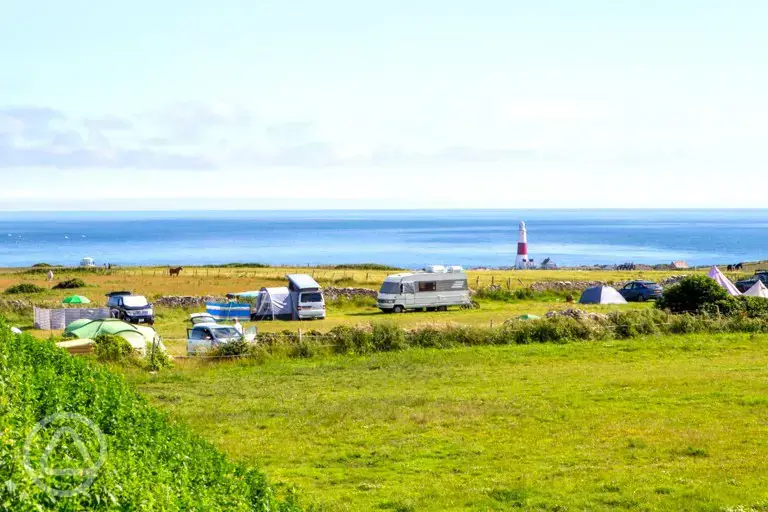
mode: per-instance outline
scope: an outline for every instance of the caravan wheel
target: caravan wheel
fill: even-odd
[[[404,311],[404,309],[402,305],[395,305],[392,309],[393,312],[396,313],[403,313]]]

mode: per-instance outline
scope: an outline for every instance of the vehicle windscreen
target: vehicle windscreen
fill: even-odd
[[[215,323],[215,319],[213,317],[209,316],[203,316],[201,317],[193,317],[191,320],[193,324],[210,323]]]
[[[385,294],[399,294],[400,286],[400,282],[385,282],[381,285],[380,293]]]
[[[148,306],[148,300],[143,296],[123,296],[123,302],[124,306],[133,308],[146,307]]]
[[[239,334],[234,328],[224,327],[210,329],[216,338],[230,338],[239,336]]]
[[[318,303],[324,301],[321,293],[314,292],[312,293],[302,293],[300,302],[305,303]]]

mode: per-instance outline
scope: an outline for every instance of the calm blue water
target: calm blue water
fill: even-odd
[[[154,264],[167,265],[254,262],[297,265],[372,262],[419,268],[427,264],[457,264],[467,266],[506,266],[514,264],[519,220],[528,222],[530,256],[539,262],[549,256],[560,265],[607,264],[627,262],[660,263],[684,258],[691,264],[724,263],[768,259],[768,210],[704,210],[700,211],[624,210],[436,210],[432,211],[253,211],[231,212],[134,212],[0,213],[0,266],[26,266],[39,262],[75,266],[83,256],[92,256],[99,265],[106,262],[122,265]]]

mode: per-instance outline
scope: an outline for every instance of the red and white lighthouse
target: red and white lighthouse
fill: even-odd
[[[521,221],[519,225],[519,232],[517,253],[516,262],[516,268],[523,269],[530,267],[530,261],[528,255],[527,232],[525,222]]]

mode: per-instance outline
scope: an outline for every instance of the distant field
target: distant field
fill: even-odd
[[[362,357],[347,356],[308,360],[269,359],[265,364],[178,362],[173,370],[154,376],[129,370],[128,378],[156,404],[237,459],[261,464],[274,481],[297,485],[303,498],[331,511],[395,510],[400,511],[501,510],[708,510],[764,510],[768,501],[768,336],[731,335],[639,339],[626,342],[463,348],[451,350],[413,350]]]
[[[97,305],[105,304],[105,294],[110,291],[127,290],[154,298],[165,295],[222,296],[229,292],[256,290],[266,286],[281,286],[285,284],[284,276],[289,273],[311,273],[323,286],[347,286],[377,289],[385,277],[394,271],[340,270],[296,268],[185,268],[180,277],[170,277],[166,268],[141,267],[114,269],[110,271],[54,270],[56,282],[73,277],[79,277],[87,283],[87,287],[74,290],[54,290],[30,296],[0,294],[0,298],[29,298],[36,301],[46,300],[59,301],[64,297],[75,293],[87,296]],[[477,310],[384,315],[376,307],[329,307],[327,320],[308,322],[260,322],[257,327],[263,332],[300,329],[326,331],[338,325],[352,325],[384,320],[407,326],[454,323],[473,325],[498,325],[512,317],[527,313],[543,315],[550,310],[568,307],[563,301],[528,301],[512,303],[480,301],[481,308]],[[624,281],[634,279],[660,280],[681,272],[588,271],[572,270],[530,271],[469,271],[470,287],[480,288],[495,284],[513,289],[530,286],[533,282],[548,281]],[[183,354],[189,311],[158,307],[156,329],[174,354]],[[46,281],[46,270],[33,273],[20,269],[0,269],[0,291],[23,282],[50,288],[51,284]],[[10,319],[23,327],[31,328],[31,316],[21,317],[6,313]],[[616,308],[606,307],[589,307],[590,311],[605,311]],[[48,332],[32,332],[38,336],[46,336]],[[649,307],[632,305],[623,307]]]

